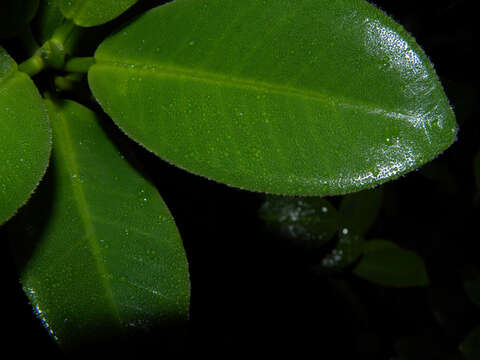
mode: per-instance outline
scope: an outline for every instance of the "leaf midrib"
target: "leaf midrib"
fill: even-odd
[[[72,187],[72,191],[79,215],[82,223],[85,229],[86,237],[90,246],[95,262],[97,269],[100,274],[106,274],[107,272],[103,260],[95,229],[93,218],[90,212],[82,184],[73,180],[72,176],[69,176],[69,180]],[[78,161],[75,152],[67,121],[64,115],[60,111],[56,111],[56,123],[60,131],[56,132],[56,135],[62,138],[62,146],[58,146],[61,150],[67,168],[70,168],[71,174],[79,174]],[[122,328],[122,323],[119,310],[114,300],[112,288],[110,283],[105,276],[100,276],[99,280],[102,284],[107,298],[116,319]],[[57,107],[51,102],[53,108]]]
[[[223,86],[250,90],[261,93],[267,93],[276,94],[287,97],[297,97],[306,100],[321,102],[325,103],[331,106],[341,106],[345,108],[355,108],[370,114],[378,114],[386,116],[390,118],[397,118],[404,119],[408,121],[416,121],[421,116],[418,114],[406,114],[398,111],[377,107],[379,106],[364,103],[337,95],[332,96],[316,91],[260,81],[252,79],[244,79],[206,71],[199,69],[189,69],[184,67],[162,64],[144,63],[140,63],[130,60],[116,61],[104,59],[99,59],[96,56],[96,62],[91,68],[99,68],[103,67],[120,69],[129,72],[134,72],[137,74],[144,73],[151,76],[168,77],[178,79],[184,79]]]

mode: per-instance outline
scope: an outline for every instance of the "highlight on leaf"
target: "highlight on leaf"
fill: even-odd
[[[401,26],[375,7],[362,0],[345,1],[335,0],[264,1],[250,0],[185,0],[172,2],[150,10],[102,42],[95,53],[95,65],[89,69],[89,84],[96,99],[122,130],[136,141],[165,160],[191,172],[242,189],[285,195],[336,195],[362,190],[398,177],[426,163],[450,146],[456,137],[457,128],[454,115],[435,72],[423,50]]]

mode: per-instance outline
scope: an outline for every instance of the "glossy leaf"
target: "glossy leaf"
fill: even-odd
[[[11,37],[16,35],[24,29],[33,18],[37,10],[39,4],[39,0],[2,0],[0,3],[0,38],[5,37]]]
[[[258,212],[260,216],[270,230],[295,244],[299,244],[308,248],[311,247],[316,248],[324,244],[333,237],[339,227],[339,222],[336,209],[326,200],[318,197],[298,197],[268,196],[266,200]]]
[[[364,191],[348,195],[343,197],[341,202],[339,212],[342,218],[342,224],[348,231],[360,234],[365,234],[375,222],[381,207],[383,194],[383,190],[380,188],[372,190]]]
[[[465,340],[460,344],[460,350],[464,356],[468,360],[478,360],[480,357],[480,325],[472,330]]]
[[[48,180],[10,230],[10,236],[21,270],[21,280],[25,291],[44,325],[65,349],[75,349],[89,343],[115,339],[120,335],[185,320],[189,306],[189,283],[186,257],[174,220],[154,187],[129,164],[99,125],[100,119],[88,109],[71,101],[47,102],[54,130],[54,147]]]
[[[138,1],[139,0],[56,0],[59,2],[60,10],[67,19],[72,19],[77,26],[89,27],[103,24],[117,17]]]
[[[18,71],[16,63],[11,59],[4,49],[0,47],[0,225],[13,216],[17,209],[25,203],[37,186],[46,170],[49,160],[51,145],[51,131],[46,111],[39,93],[31,79],[25,74]]]
[[[100,105],[128,135],[164,159],[184,169],[230,185],[246,189],[281,194],[327,195],[354,192],[393,179],[429,161],[449,146],[456,138],[456,121],[441,85],[427,57],[409,34],[385,14],[364,0],[275,0],[269,1],[247,0],[185,0],[172,2],[151,10],[103,42],[95,53],[96,64],[89,70],[89,84]]]
[[[415,252],[398,247],[395,243],[389,241],[378,239],[365,242],[364,247],[364,254],[358,265],[353,270],[354,274],[359,277],[384,286],[399,287],[426,286],[429,282],[424,263],[423,261]]]

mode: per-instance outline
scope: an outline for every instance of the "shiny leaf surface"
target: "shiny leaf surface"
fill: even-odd
[[[397,177],[429,161],[447,148],[456,138],[455,118],[432,66],[419,46],[403,28],[375,7],[362,0],[242,0],[186,0],[172,2],[149,11],[102,43],[95,53],[96,64],[89,70],[89,85],[103,108],[128,135],[164,159],[184,169],[236,187],[269,193],[314,195],[341,194],[371,187]]]
[[[330,240],[339,228],[339,222],[336,209],[326,200],[318,197],[298,197],[268,196],[267,199],[259,210],[259,215],[271,231],[287,239],[292,242],[301,246],[317,248]]]
[[[119,336],[185,320],[189,310],[189,285],[187,263],[179,234],[171,215],[154,187],[140,175],[120,153],[99,124],[100,119],[88,109],[71,101],[47,102],[54,131],[54,147],[51,166],[44,187],[39,189],[31,203],[9,228],[12,245],[20,267],[22,284],[39,318],[63,348],[70,350],[89,344],[115,339]]]
[[[39,0],[2,0],[0,3],[0,38],[5,37],[11,37],[16,35],[22,31],[33,18],[37,10],[39,4]]]
[[[4,223],[16,212],[19,207],[25,203],[35,189],[46,170],[49,160],[51,145],[51,131],[46,111],[39,93],[31,79],[25,74],[17,71],[17,65],[9,56],[4,49],[0,47],[0,224]]]
[[[428,277],[423,260],[418,256],[415,252],[401,248],[394,243],[389,241],[378,239],[365,242],[363,257],[353,271],[355,275],[366,280],[385,286],[398,287],[424,286],[428,285]]]
[[[58,0],[61,12],[68,19],[72,19],[76,25],[86,27],[94,26],[103,24],[117,17],[138,1],[139,0]]]

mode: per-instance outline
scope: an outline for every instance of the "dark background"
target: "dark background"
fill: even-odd
[[[192,288],[191,319],[177,350],[179,355],[192,358],[202,355],[226,358],[285,355],[297,358],[344,359],[391,359],[396,353],[395,345],[402,341],[420,345],[408,359],[460,359],[457,349],[459,343],[480,320],[480,311],[469,301],[462,286],[462,276],[465,265],[478,263],[478,197],[473,172],[473,158],[478,150],[479,127],[476,117],[476,90],[473,84],[473,1],[449,0],[431,2],[405,0],[401,1],[372,1],[410,31],[431,59],[444,85],[460,124],[458,141],[429,166],[384,186],[385,196],[383,208],[369,236],[387,238],[416,251],[425,259],[431,283],[427,288],[399,289],[386,288],[357,279],[348,273],[331,276],[321,276],[311,271],[311,266],[322,259],[266,232],[257,214],[264,195],[234,189],[187,173],[167,164],[135,145],[137,156],[144,162],[176,220],[183,239],[190,265]],[[9,351],[23,358],[44,355],[50,358],[62,358],[62,354],[34,315],[18,281],[18,276],[9,254],[8,243],[4,241],[1,262],[3,285],[2,323],[5,333],[1,338],[1,352],[7,355]],[[150,357],[173,358],[171,335],[159,332],[145,338],[132,340],[132,348],[137,349],[139,358],[147,358],[147,349],[154,352]],[[338,204],[338,197],[331,197],[332,204]]]

